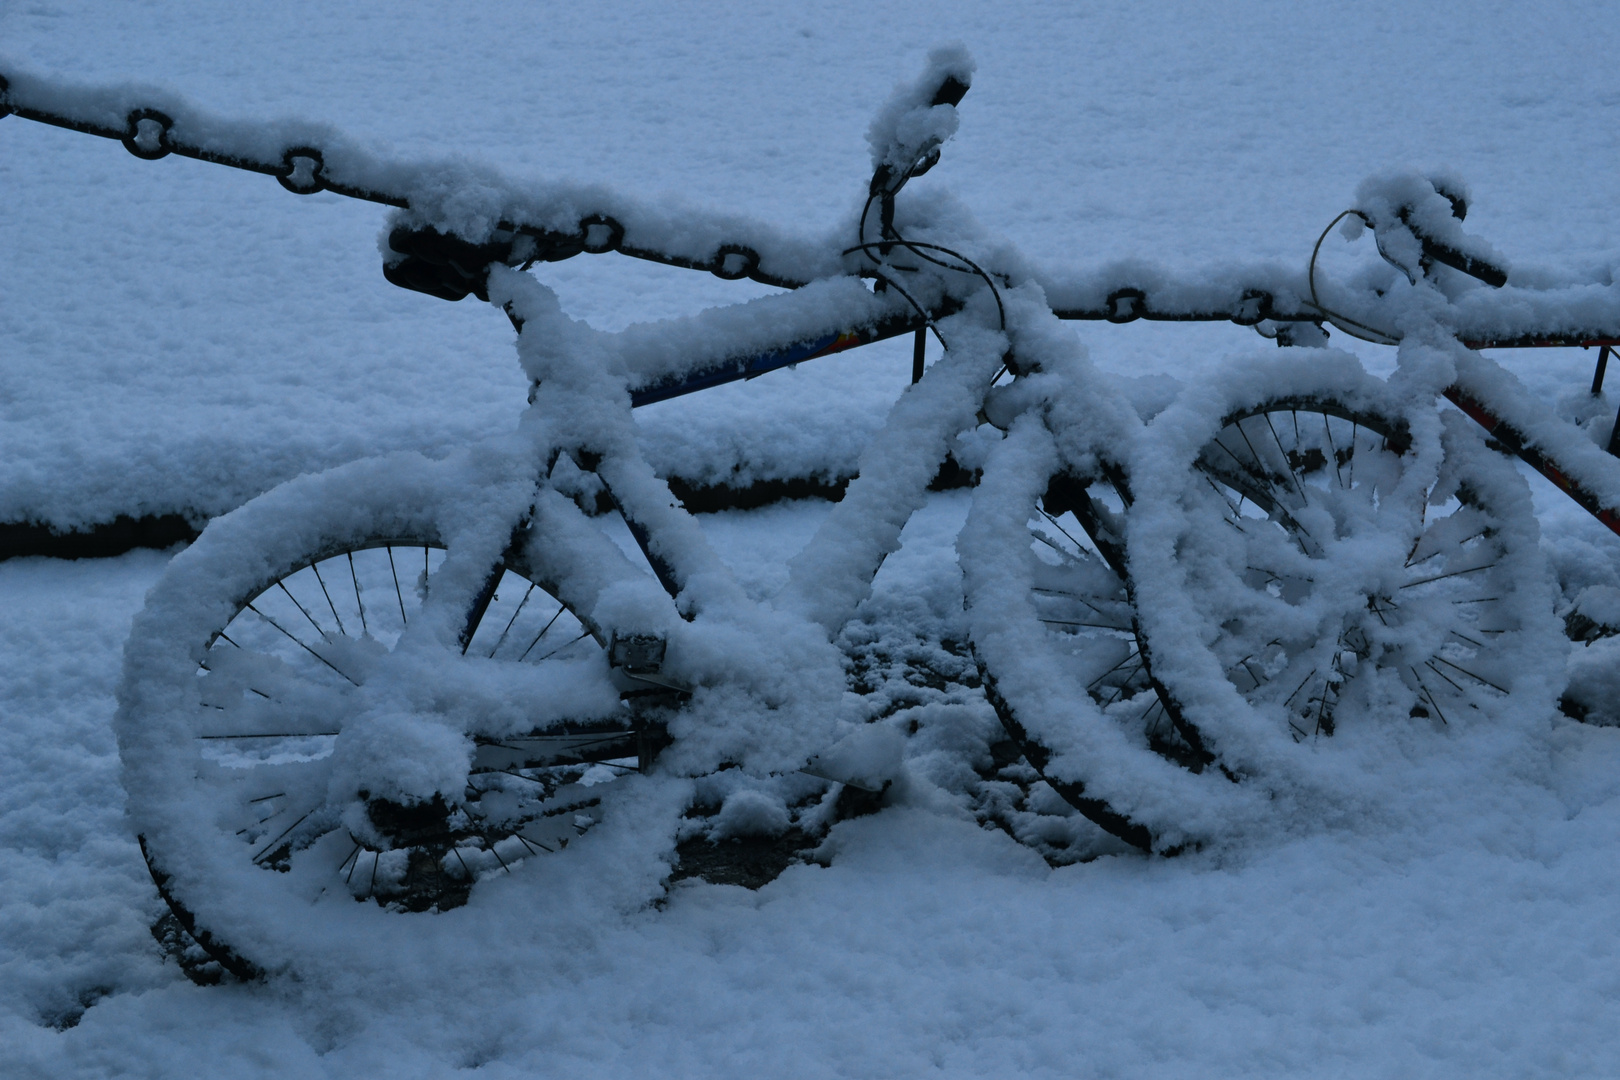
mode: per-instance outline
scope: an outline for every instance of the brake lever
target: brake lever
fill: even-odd
[[[895,128],[899,127],[898,119],[913,112],[945,106],[956,108],[970,88],[972,63],[964,51],[957,50],[937,50],[929,55],[932,70],[923,77],[934,76],[932,92],[917,84],[899,89],[883,111],[897,113]],[[916,146],[908,147],[902,144],[896,131],[875,168],[870,187],[870,197],[892,199],[910,178],[925,174],[939,161],[941,144],[949,135],[930,135]],[[916,102],[910,109],[902,109],[907,98]]]

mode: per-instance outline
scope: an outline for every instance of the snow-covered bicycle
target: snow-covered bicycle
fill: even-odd
[[[384,257],[390,281],[452,301],[475,295],[507,313],[534,392],[516,432],[443,460],[393,454],[291,481],[215,521],[168,569],[131,631],[117,723],[132,817],[160,892],[197,943],[239,976],[289,962],[286,941],[389,949],[436,939],[438,922],[401,913],[475,908],[541,863],[559,880],[660,873],[700,778],[712,790],[711,835],[823,830],[855,792],[877,798],[902,769],[898,734],[849,712],[837,636],[964,431],[991,430],[959,549],[975,659],[986,694],[1021,755],[1062,798],[1126,845],[1164,853],[1362,806],[1367,780],[1392,759],[1546,713],[1561,690],[1564,648],[1525,483],[1504,448],[1559,476],[1613,525],[1620,469],[1582,433],[1538,411],[1477,348],[1491,343],[1605,343],[1620,325],[1614,286],[1571,279],[1509,284],[1498,259],[1457,227],[1465,199],[1454,179],[1393,178],[1364,187],[1353,222],[1372,226],[1387,268],[1344,286],[1247,267],[1195,282],[1129,266],[1061,277],[1030,267],[945,198],[896,195],[937,162],[972,76],[965,52],[945,48],[881,110],[869,133],[875,170],[857,221],[810,241],[730,218],[680,220],[599,190],[525,189],[463,166],[380,163],[320,128],[240,126],[134,92],[76,90],[14,75],[2,88],[9,111],[119,139],[143,158],[178,153],[269,173],[294,192],[335,191],[397,206]],[[639,451],[631,409],[906,332],[917,335],[915,379],[862,457],[860,474],[791,566],[789,584],[766,605],[749,599]],[[782,294],[608,335],[569,318],[529,267],[609,250],[783,287]],[[1170,395],[1096,370],[1062,318],[1234,320],[1289,346],[1234,360],[1214,376]],[[1323,323],[1401,345],[1397,375],[1383,381],[1325,342]],[[616,509],[641,556],[634,559],[584,512],[602,502]],[[1493,431],[1494,444],[1436,401],[1445,394]],[[925,331],[946,349],[924,370]]]

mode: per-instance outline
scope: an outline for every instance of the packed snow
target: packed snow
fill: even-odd
[[[1312,242],[1339,211],[1359,205],[1383,240],[1398,203],[1451,246],[1512,269],[1507,292],[1445,278],[1453,314],[1502,333],[1537,324],[1556,285],[1572,322],[1611,307],[1618,221],[1606,167],[1615,149],[1614,16],[1598,5],[1541,12],[1246,4],[1234,10],[829,4],[801,14],[713,5],[701,15],[649,5],[239,11],[61,3],[0,11],[0,69],[84,86],[165,88],[164,107],[238,120],[232,139],[337,131],[365,162],[450,162],[434,175],[487,180],[478,198],[423,212],[481,214],[512,191],[600,200],[680,251],[743,235],[763,252],[837,249],[884,144],[917,156],[948,136],[940,164],[905,189],[899,224],[1032,279],[1003,289],[1005,332],[985,301],[940,325],[952,351],[911,391],[907,338],[629,413],[627,389],[680,371],[721,338],[749,343],[838,305],[888,311],[894,300],[836,283],[793,293],[603,254],[496,277],[491,290],[537,329],[518,351],[500,311],[396,290],[379,273],[388,210],[189,160],[138,161],[112,140],[1,119],[0,520],[75,525],[177,510],[265,540],[79,562],[17,558],[0,571],[0,1075],[395,1075],[1612,1075],[1619,1066],[1615,842],[1620,839],[1620,728],[1601,706],[1580,725],[1556,711],[1566,651],[1583,701],[1613,701],[1620,541],[1528,469],[1507,470],[1470,428],[1402,405],[1460,378],[1517,404],[1513,424],[1560,454],[1605,498],[1617,482],[1605,446],[1617,397],[1587,395],[1593,354],[1572,349],[1493,351],[1512,376],[1483,367],[1427,328],[1439,301],[1413,290],[1403,354],[1333,333],[1334,352],[1276,349],[1238,325],[1057,324],[1039,301],[1095,307],[1125,266],[1150,304],[1225,304],[1254,283],[1298,299]],[[246,943],[284,962],[263,981],[194,987],[150,933],[163,909],[133,836],[187,811],[159,731],[129,729],[140,699],[194,678],[189,642],[231,590],[342,517],[460,531],[434,597],[469,596],[531,492],[535,453],[555,445],[594,446],[629,516],[650,524],[682,591],[671,605],[622,528],[546,494],[535,514],[584,615],[670,636],[670,665],[696,687],[660,776],[602,787],[611,814],[557,859],[484,878],[468,906],[429,916],[332,901],[303,921],[295,872],[243,918]],[[1258,740],[1259,706],[1207,670],[1171,671],[1256,774],[1293,755],[1290,783],[1230,785],[1112,743],[1118,792],[1211,842],[1172,858],[1139,854],[1087,822],[1014,760],[963,643],[1001,648],[1038,698],[1090,705],[1029,634],[1026,577],[1003,552],[1055,462],[1135,454],[1147,482],[1132,550],[1151,558],[1152,633],[1196,644],[1215,624],[1171,556],[1192,551],[1191,581],[1217,581],[1225,548],[1188,530],[1186,467],[1232,401],[1330,382],[1367,407],[1407,412],[1419,454],[1380,496],[1408,511],[1461,468],[1504,525],[1518,682],[1479,719],[1443,727],[1402,715],[1319,743]],[[808,771],[884,791],[880,811],[836,823],[814,854],[755,890],[668,875],[675,842],[765,843],[818,821],[815,776],[778,774],[819,752]],[[659,477],[718,483],[862,473],[845,497],[683,518]],[[454,789],[462,743],[424,725],[411,755],[422,776],[379,769],[400,729],[341,768],[421,793]],[[1322,244],[1324,270],[1405,298],[1412,287],[1361,238],[1334,233]],[[1045,372],[984,403],[1011,431],[960,439],[1007,338]],[[956,116],[894,87],[931,65],[973,85]],[[600,671],[578,664],[546,709],[607,708]],[[973,493],[924,490],[945,449],[992,481]],[[232,866],[199,847],[185,872],[233,900]],[[523,686],[462,687],[494,720]],[[151,589],[170,567],[214,584],[192,595]],[[1436,188],[1404,190],[1420,174],[1470,201],[1460,230]],[[437,673],[401,654],[401,701]],[[518,425],[531,379],[552,392]]]

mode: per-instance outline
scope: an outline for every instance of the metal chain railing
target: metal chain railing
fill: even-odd
[[[421,214],[429,228],[437,224],[433,206],[412,192],[415,169],[356,159],[362,156],[346,146],[340,156],[316,144],[292,144],[268,154],[251,139],[229,140],[231,127],[240,135],[246,126],[223,124],[192,110],[135,105],[120,109],[106,92],[65,93],[24,78],[0,75],[0,118],[9,115],[117,141],[142,160],[158,160],[171,154],[274,177],[284,188],[299,195],[326,191]],[[527,240],[512,245],[514,262],[557,261],[579,254],[612,252],[676,267],[706,271],[726,280],[748,278],[780,288],[798,288],[818,276],[777,272],[762,266],[761,244],[735,240],[717,243],[704,254],[638,241],[618,216],[603,210],[579,215],[575,229],[558,229],[513,216],[499,219],[494,230]],[[394,184],[363,179],[366,174],[393,174]],[[210,133],[208,141],[186,137],[188,128]]]
[[[285,189],[298,194],[327,192],[393,207],[409,215],[408,224],[394,230],[391,245],[402,260],[384,269],[394,283],[454,300],[481,290],[481,276],[463,265],[478,260],[518,265],[612,252],[647,261],[790,289],[831,274],[865,271],[858,257],[823,244],[791,239],[755,222],[742,225],[751,236],[722,237],[737,221],[694,212],[682,221],[685,244],[656,242],[664,216],[619,197],[620,212],[609,206],[593,207],[561,224],[563,206],[605,198],[559,187],[538,192],[507,184],[493,231],[478,237],[459,237],[431,194],[444,186],[425,183],[434,167],[379,161],[335,135],[270,145],[262,125],[223,121],[179,103],[162,109],[133,97],[133,91],[67,87],[25,75],[0,76],[0,118],[9,115],[119,141],[134,155],[148,161],[175,155],[274,177]],[[1312,280],[1268,267],[1237,268],[1223,274],[1221,282],[1195,286],[1183,281],[1147,282],[1141,270],[1107,269],[1084,280],[1036,273],[1058,318],[1123,324],[1135,321],[1226,322],[1255,327],[1275,326],[1284,344],[1290,339],[1288,324],[1323,323],[1334,316],[1315,302]],[[1472,348],[1592,345],[1620,341],[1620,316],[1569,324],[1570,313],[1549,308],[1536,332],[1494,331],[1485,316],[1478,327],[1459,327],[1460,338]]]

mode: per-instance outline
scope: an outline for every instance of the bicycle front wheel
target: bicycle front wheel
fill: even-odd
[[[1349,356],[1314,350],[1260,358],[1189,392],[1154,420],[1128,471],[1134,499],[1110,526],[1108,469],[1075,470],[1036,424],[1014,432],[1001,449],[1006,462],[976,498],[974,560],[964,559],[976,651],[1004,725],[1061,794],[1105,828],[1141,847],[1162,851],[1230,834],[1256,821],[1294,816],[1312,800],[1354,799],[1343,761],[1298,749],[1351,727],[1366,732],[1418,725],[1454,732],[1548,697],[1560,649],[1526,485],[1508,460],[1489,450],[1460,415],[1408,411]]]
[[[1163,445],[1197,448],[1179,471],[1168,454],[1144,492],[1131,566],[1149,667],[1167,709],[1237,776],[1286,769],[1293,763],[1274,741],[1315,742],[1345,728],[1417,723],[1460,730],[1501,713],[1511,694],[1527,702],[1547,690],[1550,652],[1559,647],[1527,484],[1504,455],[1492,452],[1460,413],[1403,409],[1384,383],[1363,373],[1352,359],[1317,355],[1275,357],[1231,373],[1202,397],[1161,417]]]

